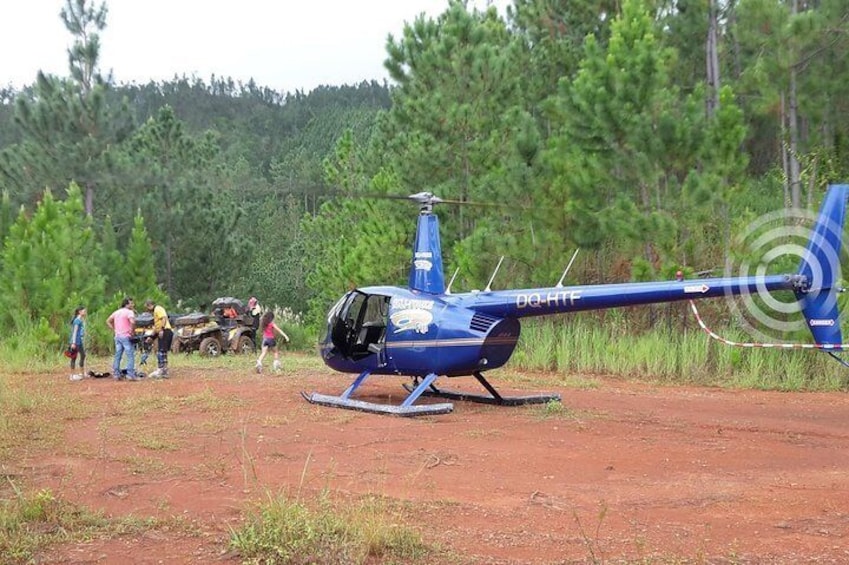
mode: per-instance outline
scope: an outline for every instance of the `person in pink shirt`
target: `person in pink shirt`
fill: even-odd
[[[255,368],[257,373],[262,373],[262,362],[270,348],[274,353],[273,369],[275,372],[279,372],[280,368],[279,353],[277,346],[276,333],[278,333],[284,338],[286,342],[290,341],[288,336],[274,322],[274,315],[273,311],[268,311],[261,317],[260,326],[263,331],[263,338],[261,352],[257,360]]]
[[[135,363],[135,347],[132,340],[134,331],[135,322],[134,301],[128,297],[122,301],[121,308],[112,313],[105,322],[114,332],[115,351],[112,370],[113,379],[120,380],[122,375],[120,366],[123,355],[126,351],[127,356],[126,379],[132,381],[137,380],[134,367]]]

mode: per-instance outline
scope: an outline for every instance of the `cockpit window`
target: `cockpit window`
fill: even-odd
[[[345,315],[347,323],[352,327],[358,325],[360,319],[364,304],[367,298],[364,294],[357,292],[352,295],[349,301]]]
[[[327,319],[328,323],[331,325],[339,314],[342,307],[348,298],[350,294],[349,293],[342,296],[329,311]]]

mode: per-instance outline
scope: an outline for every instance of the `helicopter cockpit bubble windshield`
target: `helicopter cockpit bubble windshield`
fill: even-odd
[[[333,306],[328,315],[328,339],[325,347],[332,344],[332,350],[323,352],[325,359],[334,354],[340,354],[344,359],[358,360],[373,354],[381,353],[388,321],[390,296],[378,294],[369,294],[359,290],[353,290],[346,294]]]

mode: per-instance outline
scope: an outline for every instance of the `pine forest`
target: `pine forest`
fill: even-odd
[[[484,288],[500,256],[506,257],[494,285],[503,288],[553,286],[575,249],[581,250],[565,284],[585,284],[672,279],[679,270],[687,276],[721,276],[729,261],[742,260],[735,236],[756,218],[779,210],[817,209],[828,184],[849,181],[849,9],[845,0],[514,0],[505,13],[451,0],[438,17],[414,16],[387,39],[384,64],[391,80],[322,86],[308,92],[280,92],[223,77],[180,76],[166,82],[121,85],[102,73],[100,33],[109,25],[106,3],[69,0],[61,15],[72,43],[66,76],[38,74],[28,87],[0,89],[0,327],[5,340],[26,334],[60,351],[73,308],[85,303],[93,319],[103,319],[126,295],[159,300],[174,312],[201,310],[218,296],[251,297],[296,314],[313,343],[334,300],[353,287],[379,284],[406,285],[417,208],[409,202],[381,197],[428,191],[448,199],[489,205],[438,207],[446,272],[457,270],[456,291]],[[656,305],[618,313],[583,313],[637,333],[678,327],[688,315],[685,308]],[[716,323],[734,326],[733,314],[714,307]]]

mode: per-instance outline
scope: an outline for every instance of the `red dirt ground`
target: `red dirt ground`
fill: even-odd
[[[544,407],[499,408],[456,401],[452,414],[409,419],[308,405],[299,395],[302,390],[338,395],[352,379],[328,371],[300,370],[278,375],[255,375],[248,369],[183,369],[176,365],[171,380],[128,383],[95,378],[72,383],[57,372],[54,376],[81,403],[97,407],[93,417],[67,422],[63,447],[51,454],[39,454],[19,463],[28,478],[67,500],[117,516],[181,518],[193,527],[157,528],[149,533],[54,547],[39,558],[41,563],[237,563],[239,558],[227,550],[228,527],[238,527],[244,510],[270,492],[329,489],[347,495],[374,493],[406,502],[406,515],[427,541],[454,552],[445,563],[849,563],[849,396],[842,393],[787,393],[656,386],[600,378],[595,387],[560,387],[555,375],[536,375],[499,385],[499,370],[488,375],[501,392],[542,390],[562,393],[565,413],[546,416]],[[382,377],[364,385],[360,399],[399,402],[403,378]],[[474,379],[440,379],[440,386],[478,392]]]

